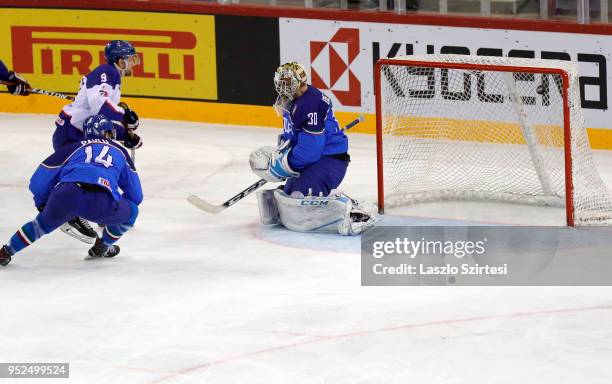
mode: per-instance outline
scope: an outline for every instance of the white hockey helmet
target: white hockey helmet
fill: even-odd
[[[279,66],[274,75],[274,82],[276,90],[280,97],[285,98],[289,100],[293,100],[295,94],[299,87],[307,83],[307,78],[306,72],[303,66],[296,62],[289,62]]]

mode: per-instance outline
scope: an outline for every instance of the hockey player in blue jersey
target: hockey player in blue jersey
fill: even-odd
[[[14,95],[26,96],[29,95],[30,86],[26,80],[14,72],[9,70],[4,63],[0,59],[0,82],[7,85],[8,91],[9,92]]]
[[[55,230],[72,217],[78,216],[105,225],[102,238],[98,238],[88,253],[90,257],[115,257],[120,249],[114,243],[133,226],[138,215],[138,206],[143,200],[141,185],[133,163],[125,149],[113,141],[116,132],[113,124],[106,116],[96,115],[87,119],[83,124],[85,136],[81,141],[64,147],[43,161],[32,176],[29,187],[34,196],[34,203],[40,212],[34,220],[23,225],[0,250],[0,265],[6,265],[11,261],[11,257],[43,236]]]
[[[53,137],[53,147],[57,152],[63,147],[82,140],[84,136],[83,123],[90,115],[102,114],[115,123],[117,134],[117,140],[123,142],[127,148],[138,148],[143,145],[140,137],[133,132],[139,127],[139,116],[124,103],[120,102],[122,77],[131,75],[133,67],[139,65],[140,61],[135,49],[131,43],[121,40],[113,40],[106,45],[104,51],[107,62],[97,67],[90,73],[82,78],[80,88],[73,102],[64,106],[55,123],[56,127]],[[70,220],[61,227],[62,231],[86,243],[93,243],[96,238],[96,233],[86,221],[77,217]]]
[[[317,88],[307,83],[307,76],[304,67],[294,61],[280,65],[275,74],[274,83],[278,96],[275,108],[283,118],[283,132],[280,136],[280,147],[261,147],[251,153],[250,164],[253,171],[265,180],[272,182],[287,181],[281,190],[264,190],[258,192],[258,201],[263,224],[281,223],[287,228],[298,231],[335,231],[346,235],[360,233],[371,221],[370,215],[358,207],[356,202],[346,196],[336,192],[345,176],[350,159],[348,152],[348,140],[335,117],[331,100]]]

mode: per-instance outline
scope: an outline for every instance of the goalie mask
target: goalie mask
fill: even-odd
[[[275,109],[279,115],[282,115],[282,111],[286,109],[286,104],[294,99],[296,91],[307,82],[307,76],[304,67],[300,64],[296,62],[290,62],[280,65],[274,74],[274,83],[276,91],[278,95],[277,99],[274,105]]]

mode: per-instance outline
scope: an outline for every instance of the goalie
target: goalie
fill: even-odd
[[[276,189],[258,191],[257,196],[261,219],[264,224],[273,224],[280,223],[290,230],[305,232],[315,231],[336,232],[345,235],[357,235],[374,222],[371,216],[359,207],[355,201],[336,191],[345,176],[350,159],[348,152],[348,138],[340,127],[334,115],[331,100],[314,86],[307,84],[307,77],[304,68],[296,62],[289,62],[282,65],[275,71],[274,82],[278,96],[274,106],[278,114],[283,116],[283,132],[279,137],[279,147],[266,146],[253,151],[250,156],[250,165],[254,173],[269,182],[279,182],[286,181],[285,185]]]

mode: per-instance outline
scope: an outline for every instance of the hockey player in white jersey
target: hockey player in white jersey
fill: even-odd
[[[132,75],[132,68],[140,64],[140,60],[132,43],[122,40],[113,40],[106,44],[104,52],[107,62],[98,66],[81,80],[79,92],[72,103],[64,106],[55,122],[56,127],[53,137],[53,149],[58,152],[62,147],[84,139],[83,124],[88,117],[94,115],[103,115],[113,122],[116,129],[117,141],[121,141],[128,148],[138,148],[142,146],[141,138],[134,132],[139,126],[139,116],[124,103],[120,102],[122,77]],[[64,232],[86,243],[94,243],[97,238],[97,234],[86,221],[79,218],[75,218],[59,228]]]
[[[282,189],[260,190],[257,194],[261,218],[264,224],[282,223],[288,229],[303,232],[335,232],[345,235],[355,235],[372,225],[374,221],[370,214],[359,207],[356,201],[336,190],[344,178],[350,159],[348,152],[348,139],[335,118],[331,100],[314,86],[307,84],[307,77],[303,66],[295,62],[289,62],[280,66],[275,73],[274,84],[279,96],[275,108],[283,113],[284,131],[279,137],[283,143],[278,149],[273,147],[263,147],[251,152],[250,164],[254,173],[267,181],[274,182],[286,181]]]
[[[82,78],[79,91],[74,101],[70,104],[64,106],[55,123],[56,129],[53,138],[53,146],[56,151],[67,144],[84,139],[83,123],[89,116],[100,114],[115,122],[118,140],[123,142],[129,148],[139,148],[142,144],[140,138],[133,132],[138,128],[139,122],[137,114],[124,103],[120,103],[122,77],[131,75],[133,67],[139,64],[139,57],[131,43],[121,40],[112,40],[105,46],[105,56],[107,63],[100,65],[87,75]]]

